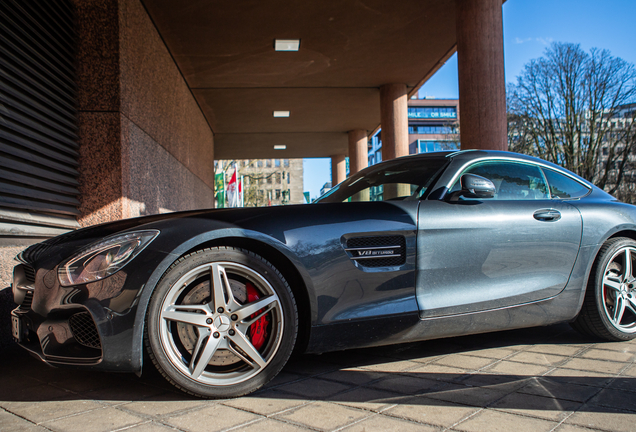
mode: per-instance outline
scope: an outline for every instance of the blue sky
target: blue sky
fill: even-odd
[[[529,60],[540,57],[551,42],[563,42],[578,43],[586,51],[594,47],[608,50],[614,55],[636,65],[636,0],[508,0],[503,6],[504,52],[506,82],[515,82],[518,75]],[[455,55],[420,89],[420,97],[427,96],[439,98],[458,98],[457,69],[457,56]],[[309,191],[312,199],[317,196],[321,187],[331,179],[331,168],[330,159],[304,159],[304,190]]]

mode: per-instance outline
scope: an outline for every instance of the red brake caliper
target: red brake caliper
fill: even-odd
[[[265,342],[267,335],[267,326],[269,322],[269,314],[266,314],[254,322],[249,328],[249,335],[253,346],[258,350],[262,347]],[[248,299],[248,303],[258,300],[259,296],[257,291],[251,283],[247,282],[246,287]],[[250,318],[257,316],[263,309],[253,314]]]

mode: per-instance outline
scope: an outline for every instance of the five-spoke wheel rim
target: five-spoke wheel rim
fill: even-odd
[[[636,257],[636,248],[630,247],[624,247],[616,251],[608,262],[604,269],[603,278],[602,295],[604,312],[609,321],[614,327],[622,332],[629,333],[636,333],[636,279],[634,276],[634,260]]]
[[[175,282],[170,288],[161,305],[158,323],[162,348],[170,361],[184,376],[198,383],[209,385],[232,385],[248,380],[262,371],[273,359],[281,343],[284,320],[280,299],[268,281],[251,268],[232,262],[214,262],[199,266],[189,271]],[[268,320],[266,341],[256,348],[250,339],[250,327],[265,316]],[[230,283],[249,284],[259,293],[259,299],[252,301],[239,301],[234,294]],[[202,282],[209,283],[210,291],[209,296],[199,304],[185,304],[184,299],[195,286],[200,287]],[[191,349],[187,349],[177,329],[179,323],[188,327],[196,337],[196,341]],[[214,367],[214,356],[229,351],[237,361],[229,367]]]

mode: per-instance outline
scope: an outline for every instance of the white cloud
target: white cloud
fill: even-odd
[[[549,45],[553,42],[553,38],[549,37],[546,38],[540,37],[535,39],[543,45]]]
[[[538,37],[534,38],[530,37],[522,39],[518,37],[516,37],[514,41],[517,44],[522,44],[528,42],[538,42],[544,45],[549,45],[553,42],[553,38],[551,37]]]

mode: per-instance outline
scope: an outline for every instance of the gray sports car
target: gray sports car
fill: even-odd
[[[187,392],[206,397],[231,397],[254,391],[275,377],[294,351],[316,353],[566,322],[587,335],[617,342],[636,336],[636,284],[633,271],[636,247],[636,207],[622,203],[578,176],[539,159],[506,152],[463,151],[410,156],[371,166],[338,185],[312,205],[192,211],[131,219],[78,230],[30,247],[19,256],[12,285],[17,308],[12,315],[14,337],[25,348],[51,365],[141,373],[144,353],[170,382]]]

